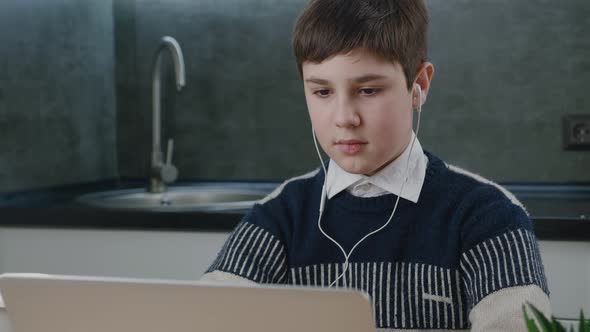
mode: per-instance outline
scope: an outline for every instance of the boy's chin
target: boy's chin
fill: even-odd
[[[367,161],[360,158],[341,158],[337,159],[333,159],[342,169],[349,173],[356,174],[361,174],[370,176],[370,175],[374,174],[375,170],[377,167],[372,165]]]

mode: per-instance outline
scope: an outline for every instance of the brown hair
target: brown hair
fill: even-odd
[[[358,48],[363,48],[393,63],[400,63],[403,69],[409,90],[421,63],[426,62],[427,52],[427,37],[428,15],[426,7],[423,0],[311,0],[307,5],[295,24],[293,35],[293,48],[300,74],[302,74],[302,64],[306,61],[319,63],[334,55],[347,53]]]

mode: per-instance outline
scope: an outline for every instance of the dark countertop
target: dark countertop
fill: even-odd
[[[102,229],[153,230],[166,231],[230,231],[242,219],[243,212],[163,212],[131,210],[118,210],[90,207],[76,202],[75,198],[82,194],[106,190],[143,187],[146,181],[134,179],[125,179],[63,186],[54,188],[6,193],[0,193],[0,226],[7,227]],[[505,183],[503,185],[512,192],[521,200],[531,215],[537,237],[544,240],[590,241],[590,184],[539,184]],[[196,183],[193,181],[179,181],[178,185]],[[278,182],[263,182],[269,185],[278,185]]]

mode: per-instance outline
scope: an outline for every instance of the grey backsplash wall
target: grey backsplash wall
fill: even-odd
[[[118,131],[119,163],[121,175],[146,175],[151,141],[151,70],[153,53],[161,36],[170,35],[176,37],[183,48],[188,72],[186,89],[178,95],[174,93],[170,62],[168,58],[163,107],[164,138],[173,137],[176,143],[174,159],[182,178],[205,179],[282,179],[314,169],[318,164],[311,137],[303,94],[290,47],[290,34],[294,20],[306,0],[181,0],[169,1],[137,0],[124,2],[124,14],[117,19],[117,34],[124,32],[130,37],[117,51],[118,65],[136,70],[117,77],[119,88],[119,124]],[[547,1],[481,0],[477,1],[429,0],[428,4],[431,12],[430,57],[436,68],[432,91],[425,107],[420,137],[425,148],[439,155],[449,162],[499,181],[590,181],[590,152],[568,152],[561,149],[561,116],[570,113],[590,113],[590,98],[587,93],[590,70],[590,4],[587,0]]]
[[[0,192],[106,179],[118,176],[146,176],[151,142],[151,61],[161,35],[174,35],[183,47],[187,68],[187,88],[178,95],[173,90],[170,61],[167,56],[163,106],[164,136],[176,139],[174,160],[183,179],[282,179],[308,171],[318,165],[312,142],[303,94],[290,47],[290,34],[294,20],[306,0],[109,0],[105,1],[3,0],[0,9]],[[590,152],[566,152],[561,149],[560,121],[563,114],[590,113],[590,99],[586,94],[590,73],[590,2],[585,0],[545,1],[478,0],[428,0],[432,19],[430,34],[430,57],[437,68],[432,92],[426,105],[420,134],[423,146],[448,161],[500,181],[590,181]]]
[[[0,8],[0,192],[26,189],[112,178],[117,175],[115,117],[113,19],[111,1],[1,0]]]
[[[136,80],[117,75],[118,84],[125,87],[118,90],[119,113],[118,142],[121,174],[134,176],[147,174],[151,145],[151,68],[154,52],[162,35],[173,35],[182,45],[187,69],[187,87],[179,94],[175,93],[169,56],[165,58],[168,70],[163,83],[165,99],[163,103],[164,141],[170,137],[175,139],[174,162],[178,166],[181,178],[206,179],[282,179],[315,166],[314,154],[302,91],[289,46],[291,22],[301,6],[302,1],[202,1],[182,0],[178,1],[124,1],[118,10],[134,14],[134,18],[120,17],[116,20],[116,32],[124,31],[136,37],[117,48],[117,61],[122,68],[136,67],[137,73]],[[128,53],[137,54],[129,58]]]

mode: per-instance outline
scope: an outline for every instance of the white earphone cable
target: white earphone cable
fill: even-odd
[[[350,257],[354,251],[364,240],[385,228],[391,221],[397,209],[399,201],[404,189],[406,183],[408,179],[409,164],[415,142],[418,136],[420,125],[422,98],[422,92],[420,86],[416,84],[418,92],[418,106],[417,110],[418,114],[416,129],[415,135],[412,140],[406,162],[405,176],[403,181],[392,212],[386,223],[379,228],[367,234],[354,245],[348,254],[347,254],[345,250],[337,241],[327,234],[324,231],[321,226],[321,219],[327,198],[327,190],[326,186],[327,180],[327,170],[321,155],[318,145],[314,129],[312,127],[312,132],[315,148],[321,163],[324,174],[324,183],[322,189],[318,220],[317,224],[319,229],[322,234],[336,245],[344,255],[345,260],[341,274],[328,286],[331,287],[339,281],[344,276],[348,269]],[[344,278],[344,284],[346,284],[346,279]],[[413,112],[412,114],[412,123],[413,121]]]

